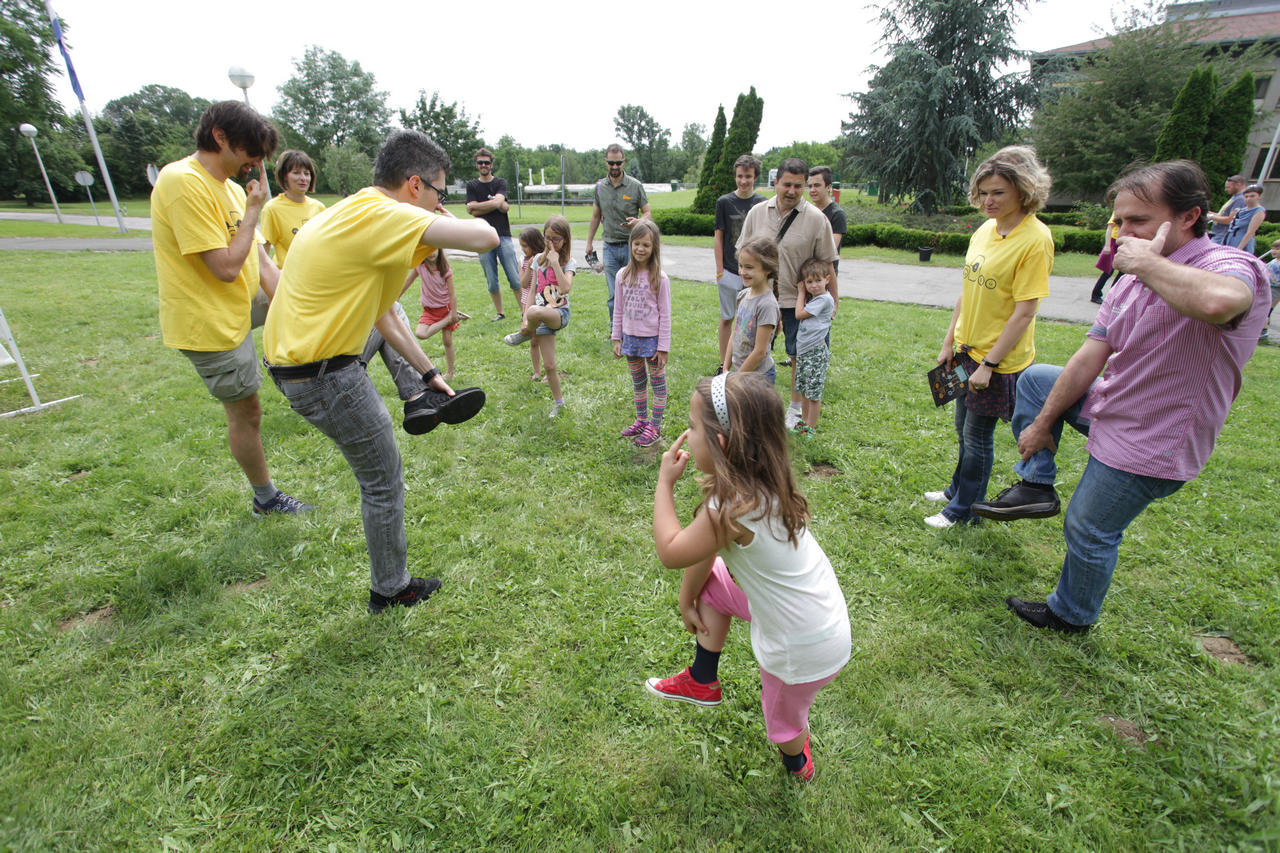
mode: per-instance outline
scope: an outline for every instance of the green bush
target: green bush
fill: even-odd
[[[653,211],[651,215],[653,220],[663,234],[670,235],[699,236],[714,236],[714,214],[700,214],[678,209]]]
[[[1255,254],[1261,256],[1271,249],[1275,239],[1274,237],[1258,234],[1255,238]]]

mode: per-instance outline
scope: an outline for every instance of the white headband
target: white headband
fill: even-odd
[[[722,373],[713,377],[710,386],[712,404],[721,427],[727,432],[730,427],[730,422],[725,387],[728,373]]]

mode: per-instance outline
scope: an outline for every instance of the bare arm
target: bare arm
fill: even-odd
[[[601,209],[597,203],[593,203],[593,207],[586,240],[585,249],[586,254],[590,254],[592,250],[594,237],[599,226],[602,220],[602,213]]]
[[[763,361],[769,350],[775,326],[771,325],[757,325],[754,347],[743,363],[737,371],[745,373],[754,371]]]
[[[832,313],[833,319],[839,308],[839,287],[836,273],[833,264],[828,273],[828,279],[827,292],[831,295],[833,302],[833,309]],[[838,237],[837,239],[837,247],[838,245]]]
[[[1036,315],[1039,298],[1015,302],[1014,309],[997,339],[983,359],[998,365],[1021,337]],[[969,379],[971,387],[980,390],[988,386],[993,369],[985,364],[980,364]]]
[[[689,453],[681,448],[687,437],[687,431],[681,433],[662,457],[654,501],[653,532],[657,554],[663,565],[669,568],[686,568],[705,561],[710,569],[710,559],[720,547],[718,529],[710,509],[704,508],[687,528],[681,528],[674,504],[674,485],[682,474],[690,458]]]
[[[713,233],[713,248],[715,267],[715,275],[717,280],[723,276],[724,272],[723,241],[725,231],[716,228]]]
[[[496,230],[484,220],[461,221],[454,218],[441,217],[434,220],[426,227],[420,240],[421,244],[441,248],[459,249],[481,253],[490,251],[498,246],[499,240]]]
[[[509,207],[504,194],[495,194],[491,199],[483,201],[470,201],[466,203],[466,210],[473,216],[497,210],[507,211]]]
[[[237,232],[233,237],[227,247],[200,252],[200,256],[214,275],[221,281],[229,283],[235,281],[246,261],[251,250],[256,244],[256,229],[261,209],[267,198],[266,188],[261,182],[254,180],[249,182],[246,188],[246,208]]]
[[[262,289],[267,295],[269,299],[273,299],[277,288],[280,276],[280,270],[266,252],[265,246],[259,243],[259,283]]]
[[[954,336],[956,327],[962,304],[962,296],[957,298],[956,305],[950,323],[937,359],[938,364],[943,364],[949,362],[954,356],[955,351],[954,346]]]
[[[1253,301],[1253,293],[1247,285],[1238,279],[1170,261],[1161,253],[1171,224],[1165,221],[1151,241],[1131,236],[1119,237],[1114,266],[1122,272],[1134,274],[1178,313],[1216,325],[1227,323],[1249,310]]]
[[[808,301],[809,296],[806,287],[802,285],[798,290],[797,295],[797,300],[795,306],[795,315],[797,319],[805,319],[814,316],[808,312],[805,307]]]
[[[1042,409],[1033,422],[1023,429],[1018,439],[1018,448],[1022,458],[1026,460],[1039,450],[1047,448],[1056,452],[1057,446],[1052,436],[1051,428],[1061,415],[1082,397],[1102,371],[1112,351],[1107,342],[1088,337],[1083,344],[1071,358],[1055,382]]]

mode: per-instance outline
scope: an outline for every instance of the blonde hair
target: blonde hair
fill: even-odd
[[[628,248],[640,236],[650,235],[652,246],[652,252],[643,270],[647,275],[651,291],[656,294],[659,289],[662,270],[660,256],[660,229],[651,219],[643,218],[633,224],[628,243]],[[617,281],[619,285],[629,284],[634,276],[638,276],[640,270],[632,258],[628,263],[617,275]]]
[[[758,373],[735,372],[725,375],[725,393],[729,425],[727,430],[720,424],[711,401],[711,377],[698,382],[691,405],[691,416],[698,419],[706,438],[705,445],[710,471],[699,479],[703,498],[698,511],[714,500],[718,507],[720,532],[725,540],[734,538],[744,531],[734,520],[755,511],[753,518],[776,517],[786,529],[789,542],[796,544],[809,519],[807,500],[798,488],[792,469],[781,400],[772,384]]]
[[[975,206],[979,204],[978,186],[981,182],[993,176],[1003,177],[1011,183],[1018,192],[1025,212],[1034,213],[1044,207],[1050,194],[1052,179],[1046,168],[1038,161],[1034,149],[1027,146],[1010,146],[1001,149],[978,166],[970,180],[969,199]]]

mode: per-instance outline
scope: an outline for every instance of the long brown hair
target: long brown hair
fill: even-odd
[[[737,372],[726,375],[725,388],[729,430],[722,428],[711,402],[710,377],[698,382],[691,406],[691,416],[699,419],[706,437],[705,452],[709,454],[711,473],[700,477],[703,498],[699,511],[713,498],[718,505],[720,531],[726,542],[744,532],[734,519],[754,512],[753,520],[773,516],[781,521],[792,544],[798,544],[799,533],[807,525],[809,513],[806,499],[799,489],[792,470],[783,411],[779,396],[768,380],[758,374]]]
[[[651,291],[655,294],[659,291],[662,272],[660,256],[660,231],[656,223],[649,219],[643,218],[633,224],[629,238],[629,247],[637,238],[647,235],[651,238],[652,249],[650,257],[642,270],[647,274]],[[624,268],[617,273],[617,282],[620,285],[630,284],[633,279],[637,277],[641,270],[632,257]]]
[[[554,214],[548,218],[544,226],[544,232],[552,232],[562,237],[563,241],[558,253],[560,263],[562,268],[568,263],[571,257],[571,232],[569,224],[566,218],[558,214]]]

